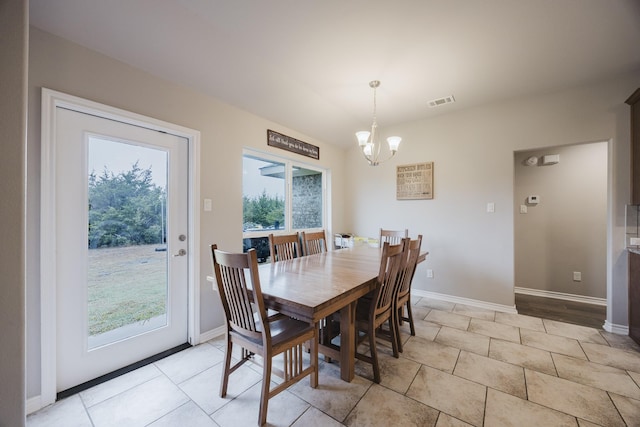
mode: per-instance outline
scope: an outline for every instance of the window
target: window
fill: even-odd
[[[326,174],[324,170],[286,159],[245,150],[243,157],[243,223],[244,251],[255,246],[260,261],[265,261],[268,256],[268,243],[265,239],[268,234],[286,234],[304,230],[325,228],[326,208],[325,184]]]

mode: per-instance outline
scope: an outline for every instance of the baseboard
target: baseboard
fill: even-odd
[[[475,307],[491,310],[514,314],[518,314],[515,306],[510,306],[466,298],[443,294],[412,288],[411,292],[412,296],[423,297],[435,299],[449,302],[463,304]]]
[[[601,298],[577,295],[558,292],[553,291],[533,289],[529,288],[515,287],[514,289],[515,293],[536,296],[558,299],[602,306],[607,306],[607,301],[605,298]]]
[[[629,327],[624,325],[619,325],[610,323],[609,321],[605,320],[605,322],[603,326],[603,329],[608,332],[621,335],[629,335]]]
[[[26,408],[25,408],[27,416],[28,415],[34,413],[41,409],[42,409],[42,403],[41,396],[39,395],[27,399],[26,404]]]
[[[200,337],[200,341],[198,342],[202,343],[212,339],[216,338],[225,334],[226,330],[226,326],[223,325],[223,326],[210,330],[201,334]]]

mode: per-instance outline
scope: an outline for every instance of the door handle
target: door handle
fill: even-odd
[[[173,257],[184,256],[185,256],[187,252],[186,251],[185,249],[180,249],[177,254],[174,254]]]

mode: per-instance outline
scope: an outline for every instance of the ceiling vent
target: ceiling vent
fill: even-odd
[[[450,96],[432,100],[428,102],[429,107],[433,108],[441,106],[446,104],[455,102],[454,96],[450,94]]]

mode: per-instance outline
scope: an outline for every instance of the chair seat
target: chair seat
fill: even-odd
[[[293,340],[297,337],[304,335],[312,331],[315,327],[314,325],[279,314],[270,318],[269,319],[272,341],[272,345],[275,346],[283,342],[287,342]]]

